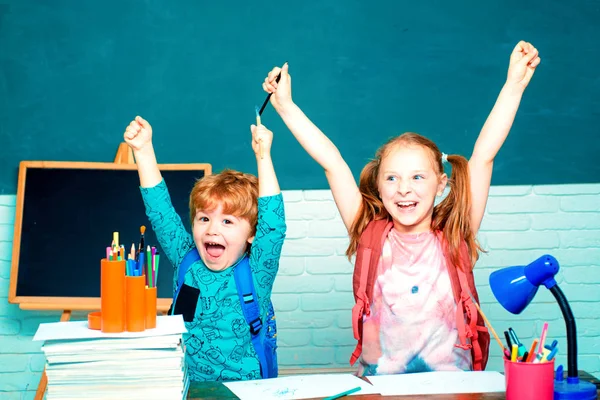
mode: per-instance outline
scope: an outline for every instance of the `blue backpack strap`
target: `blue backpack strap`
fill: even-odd
[[[260,364],[262,378],[271,378],[277,375],[274,369],[272,351],[266,348],[265,334],[261,334],[263,323],[260,316],[260,309],[253,281],[248,257],[246,255],[235,268],[234,272],[234,276],[238,293],[244,316],[250,328],[251,338],[253,346],[257,354]]]
[[[177,284],[175,290],[172,304],[171,309],[171,315],[175,309],[175,303],[181,288],[184,282],[185,276],[190,266],[200,259],[199,251],[194,247],[186,254],[179,266],[178,273],[178,277]]]
[[[259,359],[262,378],[270,378],[277,377],[278,373],[276,351],[276,325],[272,303],[269,303],[267,327],[267,331],[261,335],[263,325],[260,315],[260,309],[255,289],[248,257],[246,255],[234,269],[234,278],[244,317],[250,328],[252,344]],[[174,312],[176,299],[184,282],[185,275],[191,266],[200,259],[197,248],[193,248],[185,256],[179,266],[177,283],[171,308],[171,314]]]

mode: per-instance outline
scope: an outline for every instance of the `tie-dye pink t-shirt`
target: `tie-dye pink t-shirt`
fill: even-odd
[[[456,326],[456,305],[441,245],[434,232],[415,234],[402,234],[392,229],[385,241],[378,266],[377,277],[374,287],[370,315],[363,316],[363,346],[361,360],[361,374],[390,374],[431,371],[470,370],[472,365],[470,350],[464,350],[455,346],[459,341]]]

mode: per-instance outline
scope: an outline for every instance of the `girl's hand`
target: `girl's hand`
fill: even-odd
[[[537,50],[531,43],[520,41],[514,49],[510,57],[510,61],[507,79],[507,84],[519,86],[523,90],[527,87],[537,67],[541,61]]]
[[[289,68],[287,63],[285,63],[282,68],[276,67],[271,70],[262,85],[264,90],[268,93],[272,93],[271,102],[274,108],[278,110],[284,107],[288,104],[292,103],[291,88],[291,77],[288,71]],[[277,77],[281,74],[279,81],[277,83]]]

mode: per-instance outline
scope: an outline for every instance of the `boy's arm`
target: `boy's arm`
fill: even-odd
[[[490,187],[494,159],[504,142],[510,131],[524,91],[540,61],[537,50],[531,44],[522,41],[515,47],[511,56],[507,80],[499,95],[497,100],[480,133],[474,147],[473,153],[469,161],[470,182],[472,199],[471,216],[471,225],[474,235],[478,231],[484,214]]]
[[[272,196],[258,197],[258,220],[255,237],[251,247],[251,265],[258,297],[263,300],[269,298],[272,288],[274,280],[278,271],[281,254],[286,231],[286,227],[283,198],[281,193]]]
[[[282,69],[276,68],[271,71],[263,84],[265,91],[272,93],[271,100],[274,107],[294,136],[311,157],[321,165],[324,170],[336,204],[345,225],[349,230],[360,208],[362,199],[358,186],[350,169],[337,148],[317,126],[313,124],[297,105],[293,103],[291,96],[291,78],[288,72],[287,62]],[[279,82],[274,81],[279,74],[281,74]]]
[[[160,172],[152,144],[152,129],[149,123],[142,118],[138,116],[130,124],[125,131],[124,138],[127,143],[133,150],[140,179],[140,188],[148,217],[159,242],[169,261],[177,268],[184,256],[194,245],[192,238],[183,225],[182,221],[172,205],[168,190]]]
[[[140,187],[154,187],[163,180],[162,176],[159,169],[155,153],[151,142],[148,147],[138,151],[133,151],[138,170],[138,174],[140,179]]]
[[[136,117],[125,130],[124,137],[125,141],[131,148],[134,154],[140,180],[141,187],[154,187],[163,180],[158,166],[156,157],[152,143],[152,127],[148,122],[139,116]]]
[[[271,156],[271,147],[273,136],[272,132],[267,129],[264,125],[260,124],[257,126],[253,125],[251,126],[252,138],[252,146],[256,156],[258,174],[259,190],[259,197],[272,196],[280,193],[280,189],[274,168]]]
[[[185,228],[180,217],[173,206],[170,197],[165,181],[161,180],[158,184],[152,187],[140,187],[147,216],[157,237],[159,243],[165,254],[176,270],[185,256],[195,245],[191,236]]]
[[[258,207],[258,219],[255,237],[251,249],[251,264],[255,281],[257,293],[260,299],[269,299],[273,283],[278,270],[282,247],[286,230],[283,200],[271,158],[271,146],[274,135],[263,124],[257,126],[251,125],[252,139],[252,147],[256,155],[258,171],[259,190]]]

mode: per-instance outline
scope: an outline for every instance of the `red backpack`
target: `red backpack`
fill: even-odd
[[[469,294],[470,292],[478,304],[479,302],[467,247],[464,241],[461,246],[460,259],[463,268],[458,268],[451,262],[448,251],[446,251],[447,243],[444,239],[441,231],[435,231],[442,243],[457,309],[456,321],[460,344],[455,346],[465,349],[471,349],[473,365],[473,370],[480,371],[485,369],[489,353],[490,335],[482,319],[478,318],[478,312]],[[390,220],[377,220],[369,223],[360,238],[358,246],[353,277],[353,290],[356,303],[352,310],[352,317],[354,336],[358,341],[357,345],[350,359],[350,365],[354,364],[360,356],[362,351],[363,315],[369,315],[374,283],[376,278],[378,262],[381,254],[384,242],[393,224]]]

